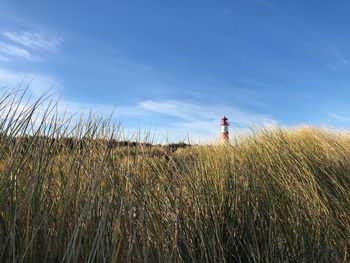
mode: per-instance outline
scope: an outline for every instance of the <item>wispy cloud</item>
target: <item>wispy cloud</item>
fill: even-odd
[[[197,122],[202,121],[210,122],[211,121],[216,121],[225,114],[226,115],[232,116],[232,122],[238,125],[243,126],[257,124],[268,124],[274,122],[274,121],[270,116],[262,114],[255,113],[247,111],[237,108],[229,106],[217,105],[204,105],[197,103],[189,103],[181,101],[170,100],[158,101],[148,100],[146,101],[141,101],[137,106],[140,110],[148,111],[162,115],[169,116],[176,118],[183,121]]]
[[[346,47],[341,45],[340,44],[328,39],[318,35],[314,38],[318,41],[320,47],[322,48],[326,55],[327,63],[326,61],[325,66],[333,71],[337,72],[348,68],[350,64],[350,57],[347,51],[348,51]]]
[[[197,105],[186,103],[179,101],[158,101],[149,100],[145,101],[141,101],[138,106],[140,109],[164,115],[166,115],[186,120],[196,120],[201,114],[201,107]]]
[[[41,34],[34,32],[23,32],[5,31],[0,34],[0,61],[10,61],[11,58],[24,59],[29,60],[33,60],[37,57],[37,53],[41,51],[57,52],[61,46],[63,40],[61,38],[50,36],[51,37],[41,35]]]
[[[11,56],[22,58],[30,60],[34,58],[33,57],[30,52],[23,48],[19,47],[18,46],[2,42],[0,42],[0,51],[3,55],[4,54]]]
[[[268,83],[252,79],[240,79],[241,82],[248,85],[264,88],[277,89],[281,90],[285,90],[287,88],[280,84],[270,83]]]
[[[350,115],[339,114],[337,113],[330,113],[332,112],[326,114],[329,114],[327,115],[334,119],[341,122],[350,122]]]
[[[269,1],[267,0],[253,0],[254,2],[260,5],[275,9],[277,7]]]
[[[15,32],[5,31],[7,32],[3,32],[3,36],[7,39],[12,41],[23,46],[38,50],[41,49],[47,50],[53,52],[54,52],[58,51],[61,46],[63,39],[61,38],[51,36],[49,37],[45,37],[38,33],[34,32]]]
[[[330,50],[332,54],[336,59],[339,63],[346,64],[350,63],[349,62],[349,60],[347,56],[346,56],[341,52],[340,51],[338,47],[337,49],[334,45]]]
[[[332,62],[327,64],[327,67],[333,71],[337,72],[338,71],[342,70],[348,67],[350,62],[348,56],[344,53],[337,47],[333,43],[329,49],[329,51],[332,57]]]
[[[30,83],[29,88],[34,96],[38,97],[42,95],[46,91],[50,89],[54,86],[55,90],[59,90],[59,83],[57,79],[51,76],[46,75],[38,73],[29,72],[27,73],[23,72],[11,71],[0,67],[0,87],[16,87],[22,83],[26,84]]]

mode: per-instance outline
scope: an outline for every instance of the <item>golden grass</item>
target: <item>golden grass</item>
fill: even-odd
[[[110,138],[118,139],[118,130],[110,128],[109,123],[91,118],[73,125],[73,121],[57,125],[57,116],[48,110],[34,122],[39,103],[16,110],[16,105],[23,100],[18,92],[4,92],[0,102],[1,129],[0,146],[0,262],[350,262],[350,133],[309,127],[262,130],[226,145],[192,146],[174,152],[159,146],[151,147],[140,145],[117,146]]]

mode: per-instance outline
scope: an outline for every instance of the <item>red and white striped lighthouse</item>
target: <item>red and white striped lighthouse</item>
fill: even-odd
[[[229,136],[228,125],[229,127],[228,117],[227,119],[225,115],[221,120],[221,124],[220,122],[221,128],[221,142],[224,142],[225,143],[229,141]]]

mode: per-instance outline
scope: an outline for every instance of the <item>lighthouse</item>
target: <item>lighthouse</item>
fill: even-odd
[[[227,119],[225,115],[221,120],[220,124],[221,128],[221,142],[226,143],[229,141],[229,136],[228,125],[229,127],[228,117]]]

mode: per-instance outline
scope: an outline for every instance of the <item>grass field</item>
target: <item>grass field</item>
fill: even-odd
[[[33,104],[26,103],[22,92],[18,91],[3,91],[0,103],[0,262],[350,262],[350,133],[309,127],[290,129],[263,129],[234,140],[228,145],[214,145],[182,147],[166,147],[137,144],[118,143],[119,130],[111,126],[108,121],[92,118],[78,121],[67,118],[63,121],[56,113],[56,105],[48,106],[44,112],[40,107],[45,97]]]

